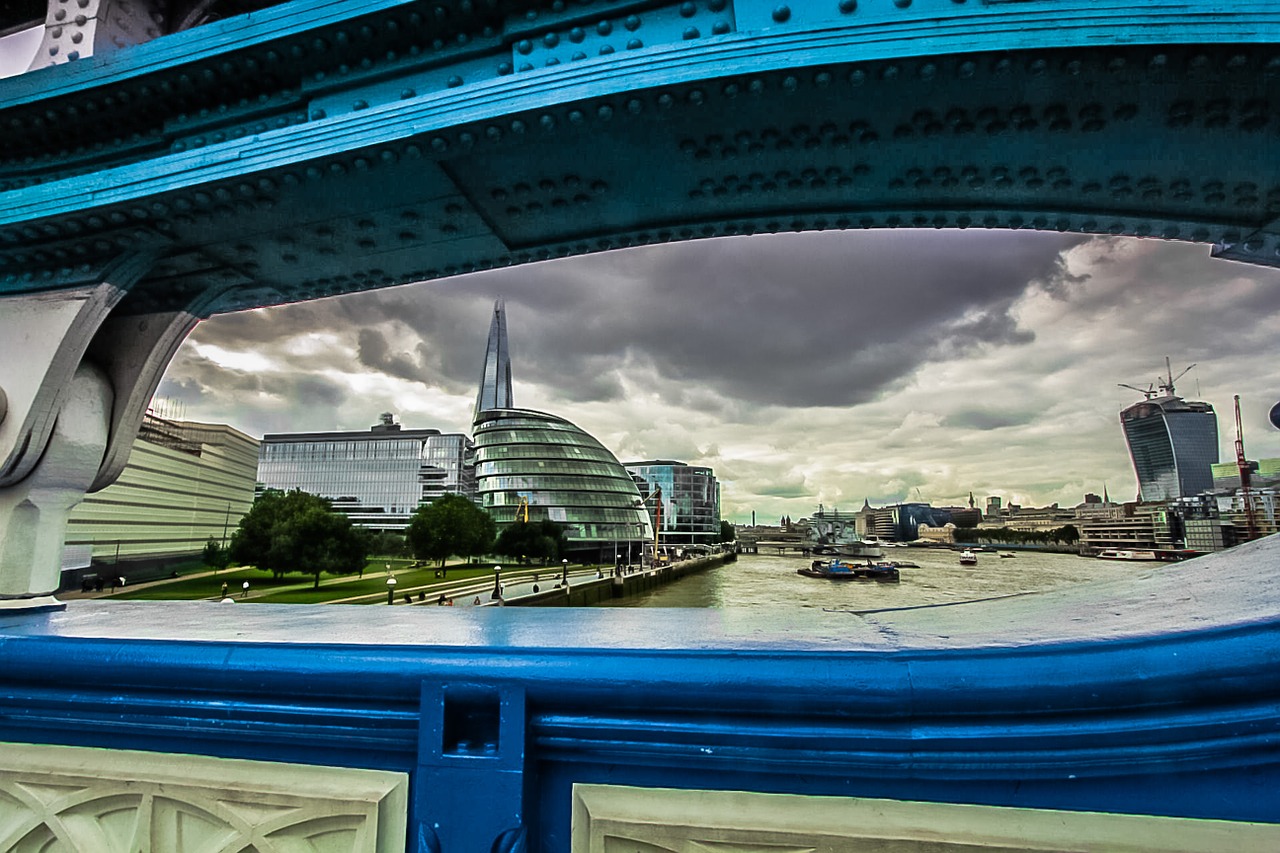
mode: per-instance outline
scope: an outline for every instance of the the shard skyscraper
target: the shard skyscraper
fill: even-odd
[[[483,372],[476,404],[473,421],[478,421],[481,413],[489,410],[513,408],[511,369],[505,314],[505,302],[500,299],[495,301],[484,361]]]

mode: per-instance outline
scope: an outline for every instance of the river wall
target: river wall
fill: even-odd
[[[701,572],[736,560],[736,553],[713,555],[685,560],[668,566],[636,572],[619,577],[607,576],[600,578],[574,582],[568,588],[560,587],[506,599],[505,606],[562,607],[590,606],[604,601],[634,596],[673,582],[694,573]]]

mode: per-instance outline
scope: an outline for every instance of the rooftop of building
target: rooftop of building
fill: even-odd
[[[259,444],[258,440],[226,424],[212,424],[168,419],[149,412],[145,414],[138,435],[138,440],[199,456],[203,445],[224,446],[230,441],[255,446]]]
[[[467,437],[462,433],[444,433],[437,429],[403,429],[398,423],[390,428],[378,425],[366,431],[332,431],[265,434],[262,443],[276,443],[343,440],[352,441],[375,441],[393,439],[417,439],[443,435]]]

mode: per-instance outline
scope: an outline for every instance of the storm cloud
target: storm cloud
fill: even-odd
[[[720,239],[621,251],[214,318],[198,327],[171,367],[159,394],[181,401],[189,418],[224,421],[250,432],[367,428],[381,411],[395,411],[408,426],[468,432],[493,300],[506,300],[517,405],[558,413],[593,433],[622,459],[673,458],[716,468],[727,518],[803,516],[817,507],[922,498],[941,504],[994,494],[1025,504],[1077,503],[1086,490],[1130,498],[1135,489],[1116,414],[1136,396],[1118,385],[1155,382],[1168,354],[1177,372],[1196,362],[1177,389],[1227,411],[1234,393],[1243,395],[1251,457],[1280,456],[1280,435],[1261,425],[1280,392],[1274,345],[1280,326],[1280,271],[1211,260],[1204,246],[1023,232],[904,232],[814,233]],[[1219,415],[1224,447],[1230,449],[1227,418]]]

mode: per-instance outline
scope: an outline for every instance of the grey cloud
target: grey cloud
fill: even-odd
[[[218,319],[200,338],[227,347],[277,349],[280,341],[309,330],[329,329],[352,340],[363,365],[401,378],[418,379],[460,394],[477,382],[492,299],[506,298],[515,380],[544,387],[567,402],[614,401],[623,395],[622,376],[637,367],[647,368],[654,392],[670,405],[686,405],[692,383],[711,396],[758,405],[850,405],[876,398],[930,359],[960,356],[975,346],[1025,343],[1033,337],[1008,314],[1010,304],[1034,282],[1062,279],[1061,251],[1079,240],[1054,234],[929,233],[903,231],[866,234],[791,234],[695,242],[545,263]],[[392,352],[390,323],[423,341],[416,352]]]
[[[813,495],[813,489],[804,480],[792,483],[783,483],[764,486],[756,491],[758,495],[781,498],[805,498]]]
[[[384,335],[375,328],[365,327],[358,331],[358,359],[361,364],[396,377],[412,380],[422,380],[424,373],[423,366],[419,361],[408,358],[404,355],[393,353]]]
[[[995,409],[965,409],[945,415],[941,422],[944,427],[967,429],[988,430],[1024,425],[1033,422],[1039,413],[1035,412],[1019,412]]]

